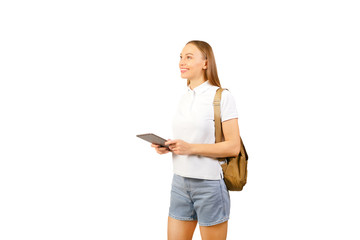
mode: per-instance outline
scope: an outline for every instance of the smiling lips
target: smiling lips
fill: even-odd
[[[190,69],[182,68],[180,69],[182,74],[183,73],[184,73]]]

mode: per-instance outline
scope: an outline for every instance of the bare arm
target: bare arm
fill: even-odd
[[[170,140],[165,143],[170,146],[170,148],[175,154],[182,155],[200,155],[213,158],[232,157],[238,155],[240,148],[240,137],[238,123],[238,118],[234,119],[231,119],[222,123],[223,132],[225,141],[219,143],[213,144],[190,144],[185,142],[181,140]]]

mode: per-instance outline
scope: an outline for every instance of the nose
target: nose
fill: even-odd
[[[185,63],[183,59],[180,59],[179,65],[181,66],[185,66]]]

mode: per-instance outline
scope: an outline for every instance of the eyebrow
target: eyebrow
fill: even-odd
[[[194,55],[191,53],[187,53],[184,55]],[[180,55],[182,55],[181,52]]]

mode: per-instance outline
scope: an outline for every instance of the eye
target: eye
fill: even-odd
[[[191,59],[191,57],[189,56],[187,56],[187,59]]]

